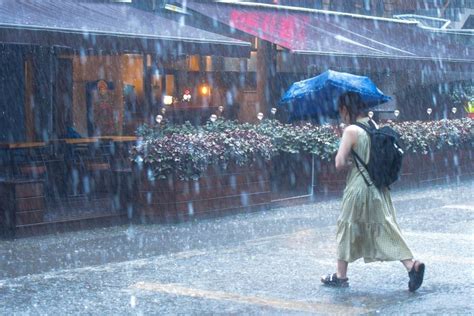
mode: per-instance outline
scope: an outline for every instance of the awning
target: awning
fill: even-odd
[[[444,61],[474,62],[474,35],[443,30],[426,29],[418,26],[417,22],[374,17],[327,11],[253,3],[228,3],[224,1],[217,3],[205,3],[188,1],[187,8],[240,30],[276,44],[298,54],[328,55],[335,56],[357,56],[398,59],[412,59]]]
[[[250,55],[250,43],[195,28],[149,12],[138,9],[125,4],[90,3],[70,0],[0,0],[0,43],[44,45],[45,46],[62,46],[77,49],[111,50],[118,51],[154,52],[164,54],[190,54],[219,55],[233,57],[245,57]]]

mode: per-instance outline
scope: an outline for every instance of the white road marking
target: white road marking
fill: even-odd
[[[474,211],[474,205],[466,205],[459,204],[455,205],[444,205],[442,208],[458,209],[470,211]]]
[[[410,236],[418,238],[429,239],[434,241],[439,240],[447,241],[445,240],[452,240],[457,243],[462,242],[472,242],[474,239],[474,235],[470,233],[449,233],[441,232],[421,231],[402,231],[402,236]]]
[[[470,257],[449,256],[441,255],[437,255],[430,253],[420,253],[417,257],[421,258],[423,262],[428,263],[444,263],[473,265],[474,263],[474,258]]]

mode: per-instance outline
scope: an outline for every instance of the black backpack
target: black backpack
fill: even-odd
[[[398,180],[402,164],[402,161],[404,152],[400,145],[400,135],[394,130],[386,125],[378,130],[372,121],[369,121],[369,126],[359,123],[354,124],[364,129],[369,134],[370,140],[370,157],[367,165],[353,149],[352,152],[357,168],[360,170],[359,164],[361,164],[367,171],[373,184],[378,188],[388,187],[397,180]],[[369,187],[371,184],[361,171],[361,173],[365,182]]]

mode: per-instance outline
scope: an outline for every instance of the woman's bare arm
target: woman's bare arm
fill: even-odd
[[[338,171],[342,170],[349,165],[349,159],[351,150],[357,142],[357,138],[358,128],[354,125],[350,125],[344,129],[342,138],[335,160],[335,166]]]

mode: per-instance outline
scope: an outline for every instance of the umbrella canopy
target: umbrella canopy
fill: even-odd
[[[327,71],[315,77],[294,83],[285,93],[280,102],[281,105],[287,104],[291,120],[306,118],[317,119],[321,122],[328,118],[335,118],[338,114],[338,101],[340,96],[347,92],[355,92],[360,94],[364,102],[368,108],[384,103],[392,99],[388,96],[384,95],[368,77],[355,75],[331,70]]]

